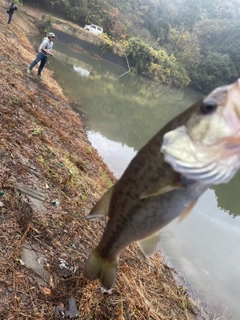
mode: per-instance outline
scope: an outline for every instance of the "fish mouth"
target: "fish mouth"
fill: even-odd
[[[239,161],[238,157],[234,157],[228,164],[224,162],[216,161],[205,164],[199,163],[192,164],[194,163],[188,163],[184,162],[179,159],[172,156],[168,154],[164,154],[164,160],[172,166],[173,170],[181,174],[185,177],[190,180],[196,181],[206,185],[210,185],[214,184],[215,185],[229,182],[235,174],[238,169],[239,165]]]
[[[164,156],[164,161],[171,165],[173,170],[181,174],[186,178],[206,185],[215,185],[229,182],[239,168],[240,164],[239,158],[240,156],[240,144],[239,139],[232,138],[224,139],[217,145],[204,145],[191,139],[184,125],[172,131],[166,133],[163,138],[163,143],[160,150]]]

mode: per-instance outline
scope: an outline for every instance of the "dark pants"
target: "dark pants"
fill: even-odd
[[[10,23],[12,19],[13,14],[11,13],[9,13],[8,25],[9,23],[10,25]]]
[[[42,53],[40,52],[38,52],[38,53],[35,60],[30,64],[29,68],[31,71],[33,67],[40,61],[41,61],[41,62],[38,69],[38,75],[41,75],[42,70],[44,67],[47,61],[48,57]]]

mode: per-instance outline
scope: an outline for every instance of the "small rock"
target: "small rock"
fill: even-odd
[[[112,293],[112,289],[109,289],[109,290],[103,287],[101,287],[101,291],[103,294],[107,294],[111,295]]]
[[[60,203],[58,200],[54,200],[53,202],[52,200],[52,204],[57,207]]]

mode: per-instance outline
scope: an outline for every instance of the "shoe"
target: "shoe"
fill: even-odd
[[[42,80],[42,76],[38,74],[37,78],[38,76],[38,79]]]
[[[31,69],[29,67],[27,70],[28,75],[29,74],[31,74]]]

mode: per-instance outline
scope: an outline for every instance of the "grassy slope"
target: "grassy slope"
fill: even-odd
[[[193,315],[188,308],[192,305],[185,292],[175,284],[170,269],[163,264],[159,253],[149,260],[144,259],[135,245],[131,245],[122,255],[116,284],[110,296],[101,294],[98,281],[90,282],[83,278],[82,273],[85,261],[90,251],[99,241],[104,225],[104,221],[87,222],[83,217],[114,180],[105,164],[88,142],[80,119],[71,109],[59,86],[53,78],[51,72],[45,68],[43,72],[44,79],[41,83],[34,75],[28,75],[25,70],[35,55],[26,35],[37,31],[21,12],[22,8],[14,15],[12,24],[6,25],[7,16],[4,7],[0,3],[0,101],[1,105],[0,114],[0,190],[4,191],[4,195],[0,198],[4,206],[0,208],[0,319],[54,319],[55,307],[61,303],[67,306],[68,298],[72,295],[76,300],[81,319],[164,319],[192,319]],[[21,251],[25,241],[31,244],[36,252],[45,257],[45,266],[51,276],[41,287],[38,283],[36,273],[20,263]],[[17,192],[17,181],[45,194],[47,198],[45,204],[47,211],[43,213],[36,211],[28,202],[26,198]],[[63,258],[71,265],[77,268],[76,275],[64,280],[60,274],[58,258]],[[56,199],[61,203],[56,208],[51,202]],[[70,180],[69,169],[73,174]]]

